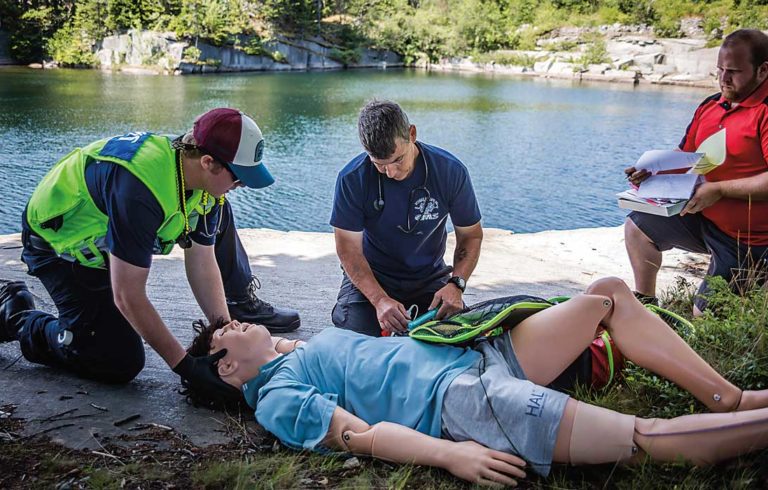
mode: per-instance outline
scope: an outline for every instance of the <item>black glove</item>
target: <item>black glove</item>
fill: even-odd
[[[219,376],[216,370],[216,363],[227,354],[227,349],[222,349],[214,354],[200,357],[193,357],[188,353],[172,370],[182,378],[182,383],[191,389],[203,392],[210,398],[220,401],[232,401],[240,399],[242,395],[239,390],[223,381]]]

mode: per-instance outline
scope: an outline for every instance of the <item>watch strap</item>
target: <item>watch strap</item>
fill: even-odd
[[[465,291],[466,287],[466,280],[460,276],[453,276],[447,281],[450,283],[454,284],[462,293]]]

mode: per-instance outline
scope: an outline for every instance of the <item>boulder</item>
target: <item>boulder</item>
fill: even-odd
[[[533,71],[537,73],[547,73],[555,61],[553,57],[548,57],[546,60],[534,62]]]
[[[549,74],[564,75],[573,75],[574,72],[580,71],[580,66],[575,65],[574,63],[559,61],[554,61],[550,66],[548,72]]]
[[[689,38],[705,38],[706,34],[703,28],[703,17],[689,17],[681,19],[679,29],[683,36]]]
[[[599,64],[588,64],[586,72],[592,74],[596,74],[603,75],[607,70],[611,69],[611,65],[607,63],[603,63]]]
[[[363,49],[357,52],[358,60],[353,62],[337,59],[341,50],[319,38],[297,39],[280,36],[264,45],[265,49],[277,56],[250,55],[237,46],[214,46],[200,41],[193,46],[201,52],[195,61],[185,59],[184,50],[191,47],[189,42],[177,39],[173,33],[132,30],[125,34],[104,38],[95,54],[103,69],[125,69],[129,67],[141,67],[155,71],[178,74],[191,73],[258,71],[309,70],[339,69],[346,67],[345,62],[354,67],[374,67],[403,66],[402,58],[389,50]],[[237,40],[244,46],[250,39],[247,35]]]

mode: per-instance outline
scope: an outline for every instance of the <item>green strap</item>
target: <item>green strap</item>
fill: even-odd
[[[604,330],[601,335],[601,337],[604,343],[606,352],[608,357],[609,377],[606,387],[611,384],[614,378],[614,362],[611,341],[610,343],[611,338],[607,330]]]

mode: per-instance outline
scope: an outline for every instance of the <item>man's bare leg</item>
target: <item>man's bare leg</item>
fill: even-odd
[[[657,275],[662,263],[662,253],[657,249],[655,245],[635,224],[631,219],[627,218],[624,225],[625,245],[633,272],[635,284],[635,290],[643,295],[652,296],[656,296],[656,283]]]

